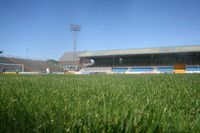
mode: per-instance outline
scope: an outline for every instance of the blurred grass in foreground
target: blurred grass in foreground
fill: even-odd
[[[0,132],[83,132],[200,132],[200,75],[196,74],[175,75],[168,74],[164,75],[0,75]]]

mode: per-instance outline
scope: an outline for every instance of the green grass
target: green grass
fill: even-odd
[[[0,75],[0,132],[57,132],[200,132],[200,75],[196,74],[184,75],[171,75],[165,74],[167,75]]]

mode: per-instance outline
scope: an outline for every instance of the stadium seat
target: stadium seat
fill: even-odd
[[[174,69],[173,66],[161,66],[163,67],[159,66],[157,69],[157,71],[161,72],[162,73],[172,73]]]
[[[82,73],[110,73],[111,71],[111,67],[84,67],[86,68],[83,68],[79,71]]]
[[[131,67],[130,72],[152,72],[154,69],[150,67],[134,67],[136,68],[132,68]]]
[[[186,71],[200,71],[200,66],[187,66],[186,69]]]
[[[119,73],[123,73],[127,71],[129,69],[127,68],[114,68],[113,67],[112,72]]]

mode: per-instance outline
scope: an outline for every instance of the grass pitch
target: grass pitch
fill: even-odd
[[[167,74],[165,75],[0,75],[0,132],[84,132],[200,132],[200,75],[196,74],[182,75],[175,75]]]

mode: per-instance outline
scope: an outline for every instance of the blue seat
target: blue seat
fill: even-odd
[[[157,70],[158,71],[162,73],[169,73],[173,72],[173,67],[171,66],[167,66],[165,67],[158,67]]]
[[[140,67],[136,68],[132,68],[131,67],[130,72],[149,72],[153,71],[153,68],[147,67],[143,67],[139,68]]]
[[[127,68],[113,68],[112,71],[118,73],[123,73],[127,71],[129,69]]]
[[[187,66],[186,69],[186,71],[200,71],[200,66]]]

